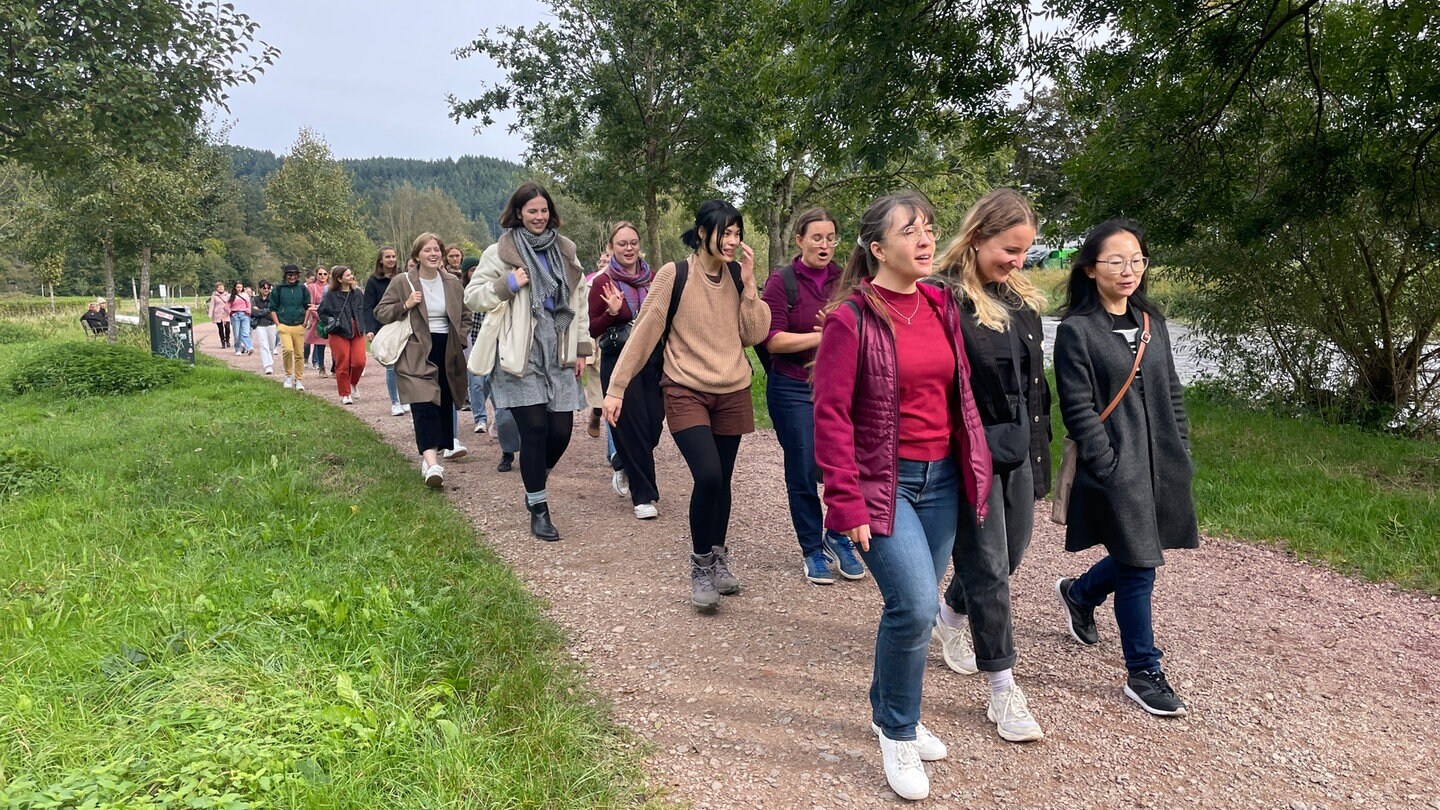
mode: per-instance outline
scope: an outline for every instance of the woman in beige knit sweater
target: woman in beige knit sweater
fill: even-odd
[[[686,260],[664,265],[656,274],[630,337],[614,369],[604,402],[604,415],[613,427],[620,420],[625,389],[655,351],[663,352],[662,390],[666,422],[694,478],[689,513],[692,542],[691,567],[692,603],[701,610],[714,610],[723,595],[739,594],[741,587],[730,568],[727,535],[731,504],[731,479],[741,437],[755,429],[750,393],[751,369],[743,348],[761,342],[768,333],[771,312],[759,298],[752,249],[743,242],[743,218],[731,204],[713,199],[698,208],[694,226],[681,237],[693,252]]]

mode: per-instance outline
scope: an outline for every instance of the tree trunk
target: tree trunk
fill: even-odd
[[[782,175],[772,185],[771,198],[768,204],[767,226],[769,231],[768,267],[772,268],[784,264],[790,251],[789,228],[793,213],[793,198],[796,175],[795,160],[792,159]],[[777,164],[782,158],[777,154]]]
[[[107,226],[103,235],[103,268],[104,272],[106,297],[109,311],[107,338],[110,343],[118,343],[118,325],[117,321],[118,311],[116,296],[114,272],[114,239],[113,230]]]
[[[653,183],[648,183],[645,189],[644,209],[647,247],[647,254],[646,258],[651,267],[657,268],[662,265],[664,261],[661,249],[660,226],[660,215],[658,199],[658,191]]]
[[[142,323],[146,323],[148,317],[149,295],[151,268],[151,248],[147,246],[141,249],[140,260],[140,271],[139,294],[137,300],[137,307],[142,319]]]

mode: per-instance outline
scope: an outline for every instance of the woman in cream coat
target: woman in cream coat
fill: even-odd
[[[574,412],[586,406],[579,380],[585,357],[591,353],[583,272],[572,241],[558,234],[561,219],[547,190],[532,181],[521,186],[510,197],[499,223],[504,229],[496,243],[485,250],[464,294],[467,308],[488,313],[470,361],[471,373],[491,375],[492,396],[497,407],[510,409],[520,434],[520,465],[533,534],[540,540],[553,541],[561,537],[551,521],[546,490],[548,471],[557,464],[570,443]]]

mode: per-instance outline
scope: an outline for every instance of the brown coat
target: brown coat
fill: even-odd
[[[405,403],[429,402],[438,406],[441,401],[437,367],[428,360],[432,346],[426,305],[423,299],[407,313],[413,332],[395,365],[400,400]],[[444,282],[449,336],[446,347],[445,369],[455,406],[460,407],[467,403],[468,391],[465,351],[466,337],[469,330],[469,319],[462,306],[464,290],[457,276],[443,271],[439,274]],[[374,308],[374,317],[381,324],[394,322],[407,315],[404,306],[412,290],[420,290],[420,281],[417,273],[404,273],[396,276]]]

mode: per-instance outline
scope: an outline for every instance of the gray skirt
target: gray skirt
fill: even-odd
[[[497,367],[490,377],[492,397],[497,408],[513,408],[544,404],[550,412],[576,411],[586,407],[583,391],[579,381],[575,376],[573,364],[563,365],[559,364],[559,348],[561,338],[551,312],[543,311],[535,326],[526,370],[524,376],[516,376]]]

